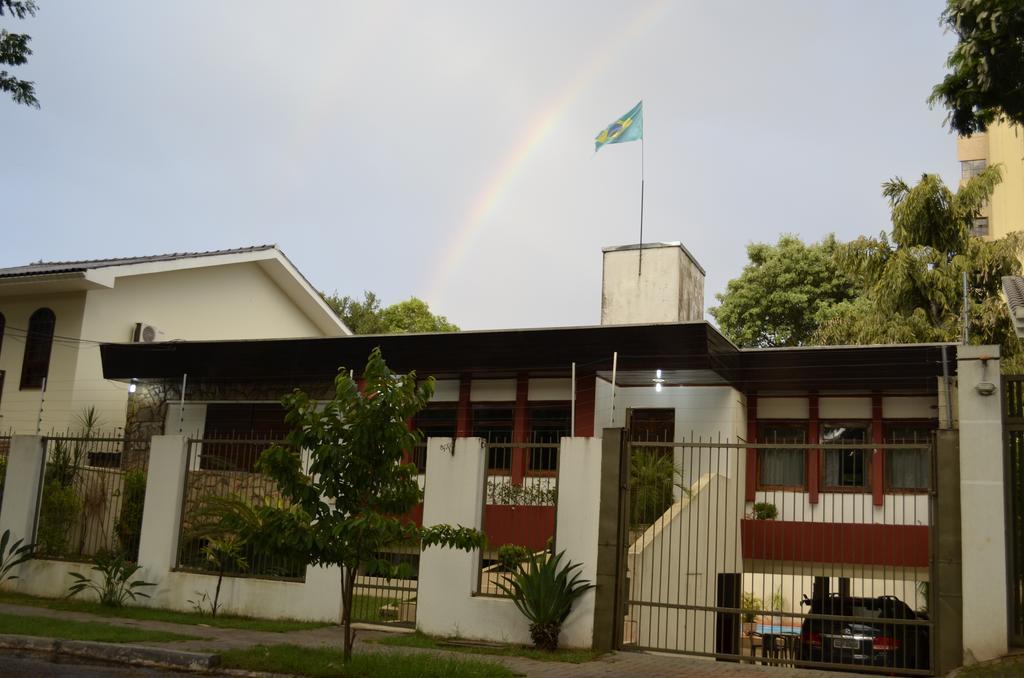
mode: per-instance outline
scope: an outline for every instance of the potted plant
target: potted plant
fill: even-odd
[[[752,510],[752,517],[756,520],[773,520],[777,518],[778,514],[777,507],[772,503],[764,502],[754,503]]]
[[[762,607],[762,601],[751,593],[744,592],[742,596],[741,605],[741,617],[743,624],[743,634],[748,636],[756,631],[756,618],[758,613]]]

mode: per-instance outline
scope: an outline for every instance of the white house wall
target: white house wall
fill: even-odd
[[[96,406],[105,430],[124,427],[128,385],[103,379],[98,342],[129,342],[136,322],[151,324],[159,330],[158,340],[210,340],[324,336],[323,332],[256,262],[251,262],[118,277],[114,287],[60,295],[41,294],[0,298],[0,312],[5,315],[8,328],[26,329],[30,313],[43,306],[53,309],[57,320],[56,335],[88,340],[74,345],[56,340],[53,347],[43,421],[43,431],[74,426],[76,417],[86,408]],[[0,431],[10,426],[23,433],[35,433],[39,391],[18,392],[24,342],[7,331],[0,354],[0,368],[8,371],[0,406]]]
[[[52,347],[49,373],[40,429],[44,433],[67,428],[80,413],[76,402],[74,377],[79,361],[99,361],[99,346],[92,343],[82,343],[74,340],[82,336],[83,315],[86,297],[83,291],[44,296],[31,295],[0,298],[0,312],[5,316],[6,328],[0,346],[0,369],[6,372],[0,402],[0,433],[9,429],[22,434],[36,433],[42,395],[40,389],[20,390],[20,380],[25,348],[25,336],[32,313],[41,308],[50,308],[56,316],[55,339]],[[100,402],[106,402],[111,398],[106,381],[81,384],[81,389],[90,393]]]

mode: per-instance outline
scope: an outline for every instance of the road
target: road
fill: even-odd
[[[11,678],[93,677],[98,678],[109,676],[115,676],[121,678],[183,678],[186,674],[167,670],[92,663],[66,657],[56,658],[39,654],[2,651],[0,655],[0,676]]]

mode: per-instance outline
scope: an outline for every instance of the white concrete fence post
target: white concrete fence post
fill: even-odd
[[[180,435],[153,436],[151,442],[145,500],[139,548],[138,564],[144,569],[146,581],[163,581],[176,564],[188,454],[187,437]]]
[[[34,539],[45,461],[45,439],[40,436],[16,435],[12,437],[8,455],[6,475],[2,504],[0,508],[0,533],[10,529],[12,541],[23,538],[27,544]]]
[[[958,396],[960,443],[960,479],[962,542],[963,651],[965,664],[1003,656],[1008,650],[1008,626],[1004,486],[1003,439],[1001,411],[1000,350],[998,346],[959,346],[957,351],[958,369]]]

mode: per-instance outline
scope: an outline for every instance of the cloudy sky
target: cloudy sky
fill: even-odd
[[[317,287],[351,295],[372,289],[388,303],[416,295],[466,329],[598,323],[602,246],[637,242],[641,149],[638,143],[611,146],[594,155],[592,139],[601,128],[644,99],[646,174],[645,240],[682,240],[708,271],[707,304],[745,264],[745,244],[791,232],[812,240],[834,231],[844,240],[890,227],[879,184],[890,176],[938,172],[950,183],[958,178],[954,139],[943,126],[944,113],[924,103],[954,41],[937,23],[943,0],[676,2],[253,2],[81,2],[41,0],[37,18],[21,22],[0,18],[0,26],[32,34],[35,53],[18,75],[36,81],[41,111],[0,99],[0,267],[44,260],[108,257],[277,243]]]

